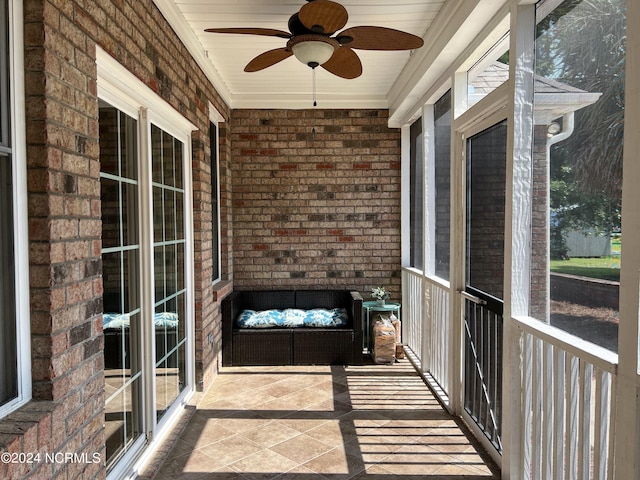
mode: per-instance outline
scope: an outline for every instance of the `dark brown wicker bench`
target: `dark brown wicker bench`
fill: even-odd
[[[256,291],[235,291],[222,301],[222,352],[223,366],[278,365],[327,365],[331,364],[354,365],[362,365],[362,298],[359,293],[339,290],[258,290]],[[236,320],[240,313],[246,309],[259,311],[288,308],[304,309],[327,308],[345,308],[349,316],[349,323],[346,327],[332,328],[324,327],[270,328],[266,329],[238,328]]]

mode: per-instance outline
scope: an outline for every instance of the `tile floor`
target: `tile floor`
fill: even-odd
[[[500,474],[485,454],[480,452],[463,426],[444,411],[407,359],[393,365],[282,367],[246,367],[224,368],[208,392],[202,395],[196,409],[177,438],[155,477],[159,480],[187,479],[240,480],[333,480],[344,479],[371,480],[430,479],[477,480],[498,479]]]

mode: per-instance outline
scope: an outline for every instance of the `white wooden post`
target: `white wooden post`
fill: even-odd
[[[460,304],[460,296],[456,293],[465,287],[465,249],[464,242],[466,231],[464,207],[466,199],[466,175],[464,162],[465,148],[465,141],[456,130],[452,128],[451,142],[450,189],[450,288],[449,305],[451,333],[449,339],[449,353],[448,357],[449,369],[449,394],[451,411],[460,416],[463,406],[463,373],[462,369],[463,341],[463,314]],[[466,111],[468,103],[466,71],[455,73],[453,77],[452,96],[452,112],[454,119]]]
[[[510,59],[510,92],[507,149],[507,167],[506,190],[504,278],[505,291],[504,300],[504,373],[503,378],[502,479],[523,479],[524,469],[524,444],[521,423],[522,410],[520,357],[521,353],[520,331],[511,321],[512,315],[528,315],[530,294],[530,254],[531,206],[533,120],[534,56],[533,41],[535,37],[535,2],[512,0],[510,4],[511,20]]]
[[[410,204],[410,194],[411,190],[410,171],[410,126],[408,123],[401,128],[401,225],[401,230],[403,233],[401,236],[401,264],[404,268],[410,266],[410,248],[411,236],[409,232],[411,231]]]
[[[435,165],[435,137],[434,114],[434,104],[426,104],[422,110],[422,120],[424,163],[424,271],[424,275],[434,275],[435,271],[435,264],[436,240],[435,236],[436,212],[435,204],[436,196]]]
[[[624,244],[621,254],[621,277],[619,331],[619,361],[617,391],[617,415],[615,423],[615,474],[618,479],[640,479],[640,442],[638,388],[638,369],[640,285],[640,190],[638,186],[640,182],[640,31],[637,27],[640,23],[640,2],[636,0],[627,0],[627,37],[625,99],[622,223],[622,236]]]

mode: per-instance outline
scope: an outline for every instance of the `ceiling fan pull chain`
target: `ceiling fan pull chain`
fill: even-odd
[[[312,77],[313,97],[313,106],[315,107],[317,106],[316,95],[316,69],[314,68],[312,68]]]
[[[316,94],[316,69],[314,66],[312,69],[312,80],[313,100],[313,108],[317,107]],[[316,132],[315,127],[312,127],[312,138],[315,139],[315,134]]]

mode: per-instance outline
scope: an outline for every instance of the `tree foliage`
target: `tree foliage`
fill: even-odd
[[[624,83],[626,40],[626,19],[625,0],[569,0],[564,2],[538,24],[536,47],[536,68],[537,74],[589,92],[601,93],[600,99],[594,104],[575,112],[575,130],[571,137],[552,148],[551,173],[551,189],[552,225],[563,231],[570,229],[590,230],[594,233],[610,232],[619,229],[622,180],[622,167],[624,115]]]

